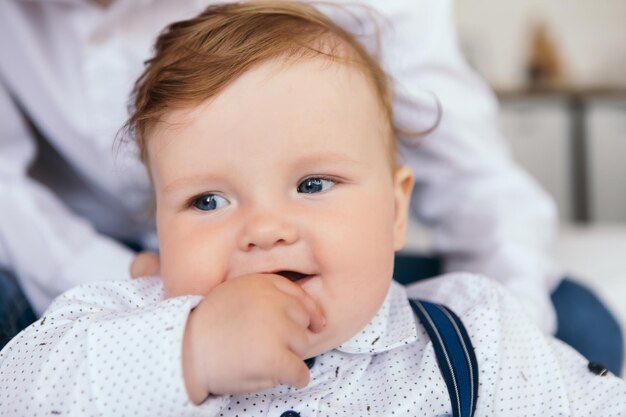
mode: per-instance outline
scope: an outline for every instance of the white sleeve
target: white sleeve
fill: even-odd
[[[34,409],[44,415],[83,416],[87,415],[178,416],[216,416],[228,401],[228,397],[212,397],[198,407],[189,401],[182,372],[182,344],[184,329],[189,313],[201,300],[201,296],[184,296],[164,300],[162,282],[159,278],[91,283],[70,290],[57,299],[43,317],[18,335],[0,353],[0,415],[31,415]]]
[[[389,30],[382,30],[382,59],[394,82],[396,95],[394,118],[401,127],[415,131],[426,131],[437,119],[435,96],[441,104],[442,116],[439,126],[430,134],[417,140],[404,138],[399,149],[402,161],[410,165],[415,175],[415,185],[411,207],[412,213],[432,231],[433,250],[444,257],[446,271],[467,271],[480,273],[497,280],[515,293],[544,331],[554,331],[555,317],[549,294],[557,274],[550,255],[558,224],[554,202],[529,175],[513,162],[498,126],[497,103],[491,91],[464,61],[458,47],[453,17],[452,1],[446,0],[387,2]]]
[[[597,375],[588,369],[588,360],[572,348],[551,336],[543,334],[526,314],[518,300],[503,287],[492,280],[471,274],[451,273],[446,276],[415,284],[407,288],[408,297],[425,299],[446,305],[458,315],[467,330],[476,355],[479,372],[479,415],[517,416],[521,415],[582,416],[626,416],[626,381],[610,373],[603,376]]]
[[[84,282],[111,279],[129,278],[129,267],[133,253],[117,242],[96,232],[88,222],[74,214],[48,189],[28,176],[28,169],[37,154],[36,145],[22,116],[1,81],[0,83],[0,221],[0,266],[14,272],[37,314],[40,315],[54,298],[64,291]]]
[[[476,305],[485,304],[476,310],[473,322],[477,323],[484,319],[484,305],[491,305],[490,309],[498,319],[495,334],[499,336],[497,344],[498,361],[493,360],[497,355],[492,355],[491,365],[499,365],[499,372],[491,391],[488,396],[494,399],[493,408],[505,404],[512,400],[525,406],[519,407],[517,415],[563,415],[575,417],[598,416],[626,416],[626,381],[610,373],[602,377],[594,373],[588,368],[589,361],[572,347],[553,337],[542,333],[537,326],[524,315],[521,304],[501,287],[497,286],[492,291],[482,291],[481,294],[491,293],[491,297],[475,297]],[[534,405],[526,404],[529,399]]]

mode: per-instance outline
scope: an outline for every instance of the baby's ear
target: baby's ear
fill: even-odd
[[[406,166],[401,166],[396,171],[394,175],[394,250],[399,250],[404,246],[409,213],[408,209],[414,182],[412,170]]]

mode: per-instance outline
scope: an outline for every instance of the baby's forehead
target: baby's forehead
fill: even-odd
[[[257,155],[267,156],[268,151],[284,156],[281,161],[291,160],[297,155],[308,152],[319,155],[353,154],[357,160],[366,155],[388,153],[386,138],[388,128],[374,90],[360,70],[351,66],[318,59],[309,59],[289,62],[271,61],[244,73],[216,95],[194,106],[170,110],[154,128],[148,141],[150,166],[172,158],[172,150],[177,149],[178,159],[195,159],[195,155],[181,152],[181,145],[201,150],[205,155],[220,154],[228,158],[253,158]],[[288,154],[278,151],[288,147],[294,151]],[[363,154],[358,150],[371,149]]]
[[[364,72],[359,66],[322,57],[308,58],[279,58],[265,61],[244,72],[212,96],[180,108],[171,109],[161,116],[155,128],[175,131],[183,126],[193,128],[201,122],[199,115],[203,115],[203,126],[213,122],[222,122],[226,119],[238,118],[241,123],[264,115],[291,114],[294,106],[301,108],[311,114],[322,115],[329,121],[346,116],[346,112],[336,111],[349,106],[377,107],[376,117],[367,120],[367,124],[371,126],[387,122],[376,90]],[[301,128],[314,129],[324,127],[313,124],[304,124]],[[268,116],[268,123],[274,120]],[[289,120],[283,119],[285,126]]]

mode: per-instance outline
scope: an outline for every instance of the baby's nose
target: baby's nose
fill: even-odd
[[[298,239],[298,230],[296,226],[278,213],[261,213],[249,218],[244,225],[239,241],[239,249],[247,251],[257,248],[267,250],[279,245],[289,245],[295,243]]]

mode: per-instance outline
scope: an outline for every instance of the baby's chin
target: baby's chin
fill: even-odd
[[[305,359],[311,358],[330,351],[339,347],[358,335],[369,323],[374,318],[375,314],[372,314],[366,322],[359,326],[355,326],[353,327],[346,323],[339,323],[333,320],[333,317],[327,317],[327,325],[320,333],[311,333],[310,340],[311,345],[304,358]]]
[[[333,301],[324,297],[323,285],[319,283],[320,287],[304,288],[314,300],[319,304],[326,316],[326,326],[320,333],[311,333],[310,338],[311,346],[304,359],[307,359],[327,352],[337,348],[349,341],[363,331],[374,318],[384,303],[385,297],[381,297],[379,301],[370,306],[368,311],[361,310],[356,314],[348,314],[347,318],[340,311],[338,317],[332,314],[338,312],[332,309]]]
[[[322,354],[330,351],[337,348],[343,343],[350,339],[342,340],[339,338],[334,338],[331,336],[326,337],[325,333],[326,329],[320,333],[318,333],[311,337],[311,341],[312,343],[309,351],[305,354],[303,359],[307,359],[318,356]]]
[[[350,332],[343,331],[339,332],[337,330],[327,326],[328,327],[318,333],[313,334],[310,339],[311,345],[309,350],[305,355],[304,359],[307,359],[318,356],[337,348],[347,342],[359,333],[361,329]]]

